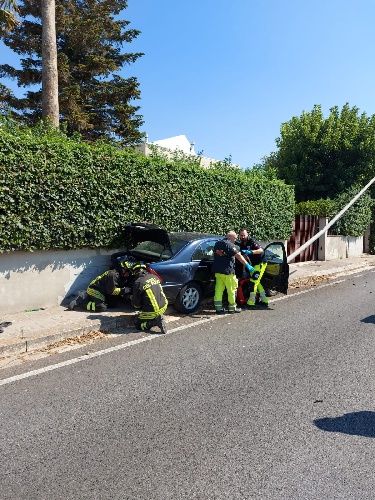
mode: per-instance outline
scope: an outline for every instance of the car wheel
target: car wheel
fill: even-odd
[[[278,292],[275,288],[271,288],[269,289],[265,289],[265,292],[267,297],[271,297],[277,295],[278,293]]]
[[[180,291],[174,304],[175,308],[180,312],[187,314],[193,313],[199,306],[202,298],[202,291],[200,286],[196,283],[190,282],[183,287]]]

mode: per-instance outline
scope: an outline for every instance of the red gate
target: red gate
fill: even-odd
[[[317,216],[301,215],[296,215],[294,223],[293,232],[287,243],[287,254],[290,255],[304,244],[318,232],[318,223],[319,219]],[[314,260],[317,260],[318,254],[318,240],[316,240],[292,260],[292,262],[302,262]]]

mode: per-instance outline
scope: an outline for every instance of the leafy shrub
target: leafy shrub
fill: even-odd
[[[346,236],[351,236],[358,237],[363,235],[370,224],[372,217],[372,213],[373,201],[369,192],[365,192],[360,197],[339,219],[331,228],[331,231],[335,234],[340,234]],[[333,213],[331,213],[331,219],[340,212],[361,189],[359,185],[355,185],[335,198],[335,204]]]
[[[335,205],[334,201],[328,198],[329,199],[322,199],[297,203],[296,206],[295,213],[299,215],[309,215],[313,216],[326,217],[334,211],[334,207]]]
[[[338,235],[359,237],[363,235],[373,218],[372,213],[373,201],[369,192],[364,192],[361,196],[339,219],[331,228],[331,232]],[[296,214],[307,215],[312,215],[322,217],[327,217],[332,220],[354,197],[361,190],[361,186],[355,185],[332,200],[330,198],[303,202],[296,204]]]
[[[134,221],[147,221],[161,226],[170,231],[195,231],[219,234],[245,226],[256,239],[287,239],[292,231],[294,216],[294,189],[280,180],[270,180],[263,176],[250,176],[237,168],[204,168],[183,158],[176,162],[156,156],[151,158],[98,141],[90,145],[84,142],[78,137],[68,139],[64,133],[43,127],[21,128],[4,119],[0,124],[0,251],[16,250],[69,249],[88,247],[116,248],[121,245],[121,230],[128,223]]]

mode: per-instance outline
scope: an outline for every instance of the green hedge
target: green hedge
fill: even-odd
[[[338,235],[359,237],[363,235],[373,219],[372,213],[373,205],[373,201],[370,193],[365,191],[361,196],[339,219],[331,228],[331,232]],[[327,217],[331,219],[341,211],[354,197],[361,190],[362,186],[354,185],[350,189],[333,199],[325,199],[296,203],[296,214],[307,215],[313,215],[323,217]]]
[[[329,199],[324,199],[309,201],[301,202],[296,204],[295,211],[297,215],[307,215],[323,217],[328,217],[335,209],[335,205],[334,201],[328,198]]]
[[[121,245],[121,229],[130,221],[148,221],[170,230],[200,231],[222,235],[230,229],[248,228],[250,234],[259,239],[286,239],[291,235],[294,216],[294,190],[281,181],[268,179],[264,176],[250,176],[235,168],[213,168],[207,170],[193,163],[175,162],[156,157],[150,158],[100,142],[90,145],[77,138],[69,139],[62,133],[41,128],[23,129],[7,122],[1,122],[0,130],[0,251],[85,248],[116,248]]]

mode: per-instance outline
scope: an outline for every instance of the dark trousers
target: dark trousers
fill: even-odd
[[[103,312],[107,310],[107,307],[106,303],[97,298],[93,297],[87,296],[79,305],[80,308],[87,311],[98,312]]]
[[[153,326],[157,326],[157,323],[156,318],[151,320],[147,320],[137,317],[137,319],[135,325],[136,328],[143,331],[151,329]]]

